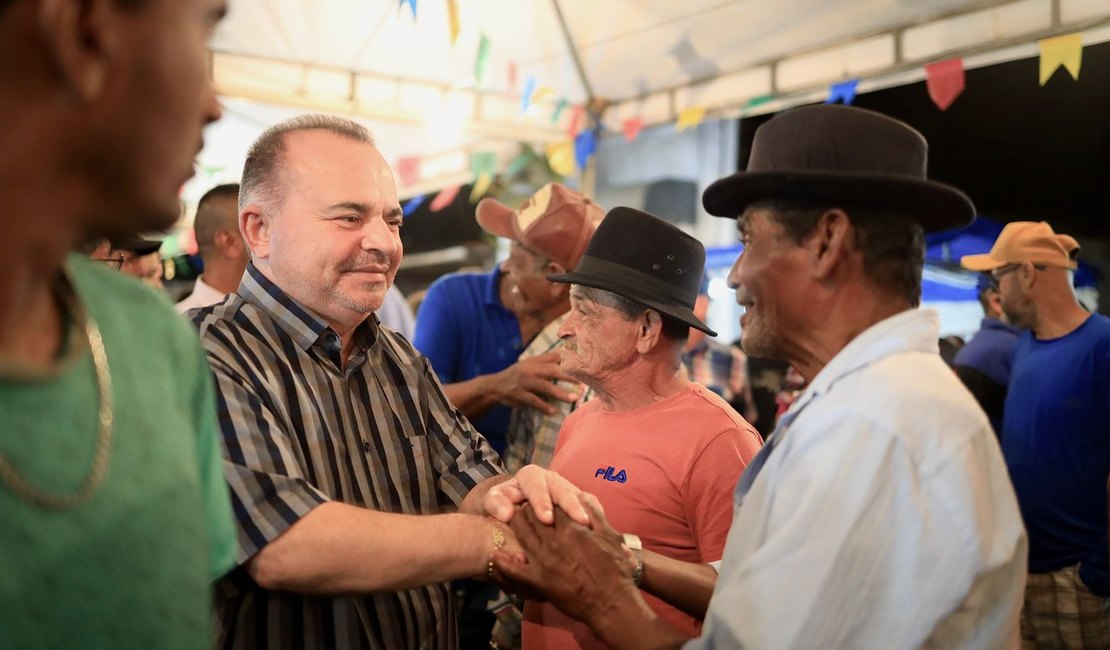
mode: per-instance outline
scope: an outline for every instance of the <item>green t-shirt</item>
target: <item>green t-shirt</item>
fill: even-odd
[[[227,488],[223,477],[210,371],[193,329],[162,297],[138,282],[74,255],[68,260],[78,300],[99,325],[108,359],[115,405],[112,449],[106,479],[89,501],[58,512],[32,505],[0,483],[0,648],[205,648],[211,646],[211,582],[233,566],[236,540]],[[98,393],[91,353],[83,336],[76,336],[53,373],[35,378],[9,368],[0,372],[0,452],[32,486],[52,493],[73,494],[91,468],[97,435]]]

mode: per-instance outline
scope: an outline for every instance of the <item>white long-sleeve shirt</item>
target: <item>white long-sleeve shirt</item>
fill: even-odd
[[[701,639],[688,643],[687,650],[710,648],[863,648],[997,648],[1018,646],[1018,621],[1026,573],[1027,540],[1011,484],[990,424],[972,396],[937,354],[938,320],[934,311],[907,311],[876,324],[857,337],[823,368],[788,412],[768,445],[774,448],[744,495],[745,480],[738,486],[736,511]]]

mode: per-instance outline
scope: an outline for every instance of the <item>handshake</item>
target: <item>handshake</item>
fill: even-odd
[[[571,617],[589,623],[618,592],[627,590],[632,598],[637,589],[635,580],[639,560],[624,544],[623,536],[608,523],[600,504],[594,496],[580,490],[558,474],[532,465],[521,469],[514,477],[491,488],[483,499],[484,511],[493,520],[488,559],[483,577],[495,581],[504,591],[533,600],[547,600]]]

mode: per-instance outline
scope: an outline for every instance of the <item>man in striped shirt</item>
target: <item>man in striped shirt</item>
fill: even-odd
[[[381,326],[374,315],[393,279],[403,252],[398,232],[402,217],[392,173],[364,127],[342,118],[309,114],[272,127],[252,145],[243,171],[238,221],[253,258],[238,290],[223,303],[193,313],[216,379],[228,479],[238,526],[237,566],[217,584],[218,646],[234,648],[453,648],[457,643],[449,579],[487,575],[493,550],[518,548],[507,527],[515,503],[526,499],[549,514],[555,503],[588,521],[577,490],[559,477],[533,466],[507,478],[488,444],[448,401],[428,363],[404,338]]]

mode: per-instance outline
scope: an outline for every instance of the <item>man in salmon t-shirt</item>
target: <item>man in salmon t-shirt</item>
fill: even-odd
[[[741,472],[760,447],[760,436],[722,399],[702,385],[689,381],[679,357],[691,327],[716,336],[693,312],[705,256],[703,245],[682,231],[649,214],[628,208],[615,208],[603,220],[573,273],[548,276],[551,281],[570,283],[571,310],[558,334],[563,341],[561,371],[593,389],[596,398],[569,416],[561,429],[551,468],[600,500],[609,523],[624,534],[629,562],[649,605],[660,617],[695,637],[716,582],[716,571],[731,523],[733,490]],[[586,626],[567,617],[549,604],[527,603],[522,640],[525,649],[605,647]]]

